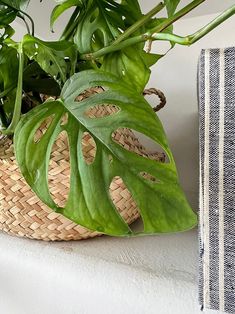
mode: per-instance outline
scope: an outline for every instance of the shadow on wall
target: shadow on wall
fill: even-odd
[[[198,210],[199,180],[199,146],[198,113],[190,113],[184,115],[181,121],[180,125],[174,133],[171,133],[170,144],[171,148],[173,152],[179,173],[181,183],[190,203],[195,210]]]

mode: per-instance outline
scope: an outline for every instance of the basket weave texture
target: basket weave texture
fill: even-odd
[[[60,214],[56,213],[51,209],[42,203],[26,183],[20,172],[14,156],[12,141],[4,136],[0,137],[0,230],[17,236],[48,241],[61,241],[78,240],[90,238],[100,235],[98,232],[94,232],[74,223]],[[69,148],[66,133],[61,133],[53,146],[48,178],[51,195],[58,206],[64,206],[66,201],[69,190],[70,164],[69,159]],[[113,178],[110,188],[110,194],[114,204],[122,217],[129,225],[139,217],[139,211],[130,193],[120,177]],[[132,131],[128,129],[120,129],[113,134],[113,140],[117,142],[127,149],[140,155],[148,157],[157,161],[164,161],[164,154],[160,153],[148,154],[144,147],[140,143]],[[84,157],[88,163],[91,162],[95,154],[94,139],[88,133],[84,135],[82,142]],[[105,116],[116,110],[114,106],[96,106],[90,114],[94,116]],[[44,132],[45,126],[38,130],[38,136]]]

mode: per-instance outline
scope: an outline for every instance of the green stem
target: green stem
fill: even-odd
[[[228,9],[204,27],[190,36],[189,37],[190,44],[192,44],[199,40],[214,29],[221,24],[226,20],[235,14],[235,5],[234,5]]]
[[[125,32],[121,35],[119,36],[117,40],[113,42],[110,46],[102,48],[102,49],[94,53],[83,55],[81,57],[82,59],[86,59],[90,60],[96,58],[98,58],[108,53],[116,51],[122,49],[131,45],[137,43],[149,40],[152,40],[151,36],[149,39],[149,33],[147,36],[146,34],[134,37],[130,39],[126,39],[125,42],[123,39],[131,35],[128,32],[128,36],[126,36],[126,32],[130,30],[133,26],[136,31],[136,24],[140,22],[138,21]],[[205,1],[206,0],[195,0],[186,6],[174,15],[163,22],[155,28],[151,30],[150,29],[150,34],[156,33],[160,33],[161,32],[176,21],[191,11]],[[156,10],[156,8],[160,6],[161,2],[152,10]],[[144,18],[146,24],[146,17],[145,15],[142,19],[142,24]],[[149,13],[150,14],[151,10]]]
[[[193,44],[200,39],[206,35],[231,16],[235,14],[235,5],[234,5],[209,23],[198,31],[191,35],[184,37],[179,36],[174,34],[164,33],[153,33],[155,34],[148,33],[133,37],[122,42],[116,45],[111,45],[91,54],[87,54],[81,55],[81,59],[88,60],[93,60],[101,57],[109,53],[121,50],[127,47],[134,45],[138,43],[143,42],[150,40],[154,41],[158,40],[167,41],[173,42],[182,45],[189,45]]]
[[[22,19],[26,27],[28,34],[31,34],[29,25],[28,24],[25,18],[24,17],[24,16],[18,14],[18,18]]]
[[[152,9],[149,13],[145,15],[135,23],[131,26],[115,40],[112,44],[113,45],[115,45],[128,38],[129,37],[140,28],[145,24],[154,16],[159,12],[165,7],[165,3],[161,2],[159,4]]]
[[[21,114],[22,98],[23,78],[24,58],[23,48],[23,44],[22,41],[19,45],[18,51],[19,57],[19,70],[16,95],[15,105],[14,109],[13,116],[11,123],[7,129],[6,130],[2,130],[2,133],[8,135],[13,134],[16,127],[20,119]]]
[[[178,20],[190,12],[205,1],[206,0],[194,0],[189,4],[176,13],[176,14],[162,22],[162,23],[155,28],[151,30],[151,33],[159,33],[161,32]]]
[[[132,37],[131,38],[121,42],[121,43],[115,45],[111,45],[101,49],[96,52],[80,55],[80,59],[85,60],[94,60],[103,56],[110,53],[121,50],[125,48],[136,44],[142,42],[146,41],[151,37],[147,35],[138,35],[140,36]]]
[[[162,33],[157,33],[152,35],[153,40],[162,40],[169,41],[182,45],[187,45],[189,46],[193,44],[205,36],[209,33],[226,20],[235,14],[235,5],[230,8],[217,17],[205,26],[198,31],[193,34],[183,37],[172,34]]]
[[[34,36],[35,31],[35,27],[34,22],[30,15],[25,12],[21,10],[18,10],[20,13],[24,15],[30,20],[32,29],[31,30],[31,35]]]

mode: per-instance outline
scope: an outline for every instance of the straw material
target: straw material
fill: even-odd
[[[14,156],[12,141],[8,138],[1,136],[0,142],[0,229],[10,234],[33,239],[38,239],[48,241],[64,241],[85,239],[101,235],[98,233],[87,229],[74,223],[60,214],[56,213],[42,203],[26,183],[20,172]],[[68,195],[69,187],[70,168],[68,143],[66,134],[62,132],[53,146],[49,168],[49,186],[51,194],[55,202],[59,206],[64,206]],[[139,216],[139,211],[130,193],[120,177],[113,178],[110,188],[110,194],[114,204],[126,222],[129,224],[136,220]],[[113,140],[129,150],[158,161],[164,162],[165,157],[163,153],[149,154],[141,144],[132,131],[128,129],[119,129],[113,136]],[[89,133],[85,133],[82,140],[83,152],[84,157],[87,163],[93,163],[96,150],[93,138]],[[106,106],[102,105],[92,109],[93,110],[87,114],[95,116],[103,116],[111,114],[118,109],[114,106]],[[37,132],[35,140],[39,139],[46,129],[44,124]],[[99,88],[88,93],[88,98],[92,93],[102,92]],[[87,95],[82,95],[78,101],[85,99]]]

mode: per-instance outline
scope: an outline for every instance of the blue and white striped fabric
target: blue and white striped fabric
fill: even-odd
[[[198,81],[199,95],[200,159],[200,239],[199,290],[200,302],[203,309],[208,308],[218,310],[229,313],[235,313],[235,48],[229,48],[225,49],[213,49],[203,50],[200,57]]]

